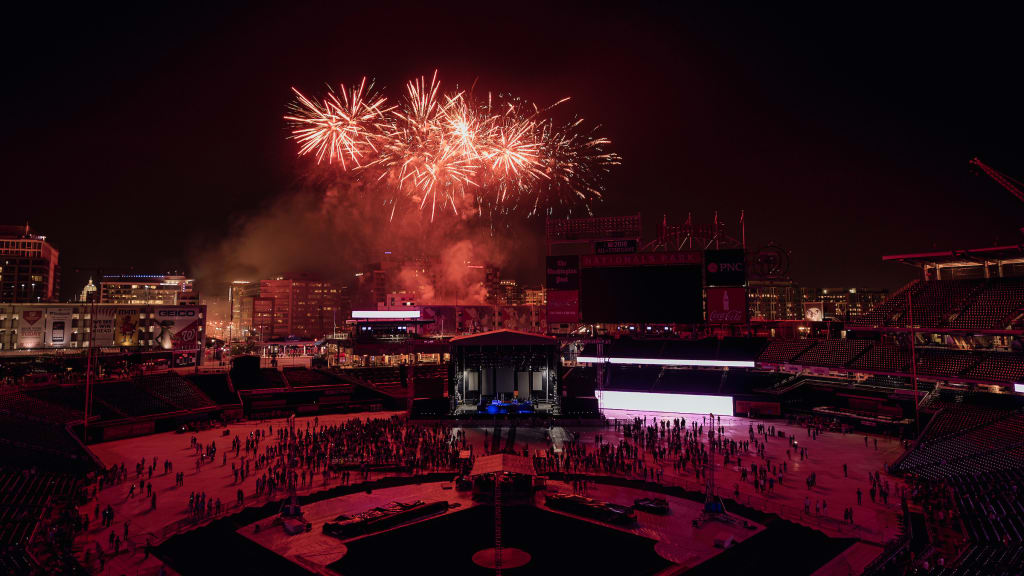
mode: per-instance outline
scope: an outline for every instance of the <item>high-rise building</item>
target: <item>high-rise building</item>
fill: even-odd
[[[499,305],[515,306],[524,304],[524,290],[515,280],[507,279],[498,281],[493,288],[495,292],[492,297],[493,303]]]
[[[546,306],[546,295],[544,287],[543,287],[533,289],[527,288],[523,290],[523,299],[522,304],[528,306]]]
[[[260,332],[259,336],[266,340],[292,336],[300,338],[321,338],[335,330],[338,322],[344,323],[349,314],[344,287],[331,282],[302,278],[280,278],[260,280],[259,296],[254,302],[254,330]]]
[[[261,341],[274,338],[274,323],[275,301],[273,297],[259,296],[253,299],[253,323],[252,328],[254,337]]]
[[[803,318],[802,299],[802,292],[799,286],[790,281],[751,281],[747,288],[747,294],[749,313],[752,320],[776,321],[785,320],[797,320]]]
[[[886,299],[888,295],[888,290],[876,290],[860,288],[804,288],[803,293],[803,301],[808,302],[822,302],[824,316],[838,321],[847,321],[858,317],[866,313]]]
[[[17,303],[30,302],[51,302],[59,300],[60,282],[60,272],[58,262],[59,252],[47,242],[46,237],[32,232],[27,223],[23,226],[0,226],[0,302]]]
[[[244,341],[254,334],[254,304],[259,295],[260,284],[256,282],[242,281],[233,281],[229,286],[228,298],[229,312],[229,333],[228,337],[230,341]]]
[[[402,310],[417,306],[417,296],[415,292],[411,291],[400,291],[388,294],[382,309],[387,310]]]
[[[195,305],[199,303],[199,295],[195,288],[194,280],[181,275],[158,275],[128,274],[122,275],[103,276],[100,283],[99,294],[99,303],[166,305]]]
[[[823,320],[848,321],[866,313],[874,307],[884,301],[888,294],[888,290],[877,290],[858,288],[814,288],[802,287],[790,281],[753,281],[747,287],[749,312],[752,320],[776,321],[805,319],[805,307],[819,310]]]

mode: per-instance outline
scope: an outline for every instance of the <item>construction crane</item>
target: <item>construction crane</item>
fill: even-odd
[[[1019,186],[1024,187],[1024,184],[1004,174],[982,162],[977,156],[970,160],[970,164],[976,167],[1005,189],[1010,192],[1024,203],[1024,193]]]

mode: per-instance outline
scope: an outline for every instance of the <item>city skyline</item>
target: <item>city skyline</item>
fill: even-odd
[[[748,239],[757,247],[773,241],[793,252],[793,277],[808,285],[864,284],[894,289],[912,276],[911,270],[880,261],[883,254],[1018,243],[1019,202],[986,177],[974,177],[967,162],[975,155],[1009,175],[1024,174],[1015,138],[1024,119],[1001,79],[1010,64],[1009,35],[997,33],[1006,22],[988,13],[933,12],[921,23],[917,11],[888,13],[882,22],[869,13],[826,23],[806,14],[735,12],[708,9],[605,11],[555,8],[541,21],[526,14],[478,26],[481,8],[468,15],[432,12],[452,33],[422,46],[415,35],[422,15],[416,8],[398,9],[392,17],[364,8],[338,15],[300,5],[288,10],[268,8],[238,16],[229,6],[207,10],[201,18],[187,8],[149,8],[150,13],[82,15],[100,22],[98,32],[80,30],[73,12],[46,19],[22,6],[24,26],[6,40],[10,46],[34,46],[33,51],[5,50],[8,67],[21,89],[4,94],[6,108],[20,110],[2,137],[4,169],[10,179],[5,212],[10,223],[31,222],[59,247],[65,270],[64,292],[80,288],[93,268],[202,269],[201,282],[225,259],[209,257],[246,242],[254,222],[263,224],[307,201],[309,158],[296,158],[283,117],[292,86],[313,91],[370,77],[389,89],[400,89],[406,80],[439,70],[444,86],[507,91],[543,104],[571,96],[573,112],[600,126],[624,161],[608,178],[606,199],[593,206],[598,215],[643,214],[648,234],[663,213],[680,222],[690,213],[709,221],[716,210],[735,229],[739,212],[745,210]],[[506,264],[512,275],[536,283],[542,269],[538,260],[519,256]],[[540,219],[516,220],[512,237],[539,243]],[[387,23],[388,37],[341,25],[347,17]],[[83,199],[76,211],[53,210],[54,202]],[[72,180],[45,178],[57,167]],[[955,21],[960,27],[956,36],[942,32]],[[296,245],[322,240],[311,235]]]

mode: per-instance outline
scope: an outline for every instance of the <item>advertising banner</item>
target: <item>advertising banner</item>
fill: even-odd
[[[720,250],[705,250],[705,281],[707,286],[743,286],[746,280],[745,265],[745,254],[743,249],[724,249]]]
[[[20,315],[18,325],[18,346],[21,348],[39,348],[43,346],[44,342],[44,326],[45,328],[44,311],[41,307],[37,309],[23,309]]]
[[[575,323],[579,321],[579,290],[549,290],[547,293],[547,306],[546,315],[548,324]]]
[[[747,299],[744,287],[708,287],[707,292],[708,323],[725,323],[738,324],[747,322]]]
[[[815,322],[820,322],[824,320],[824,304],[821,302],[806,302],[803,304],[804,312],[804,320]]]
[[[201,347],[201,316],[199,307],[177,307],[158,308],[155,313],[155,319],[153,329],[153,337],[155,346],[165,350],[194,350]]]
[[[638,244],[636,239],[624,239],[620,240],[599,241],[595,242],[595,254],[617,254],[636,253],[638,249]]]
[[[117,346],[127,347],[139,345],[139,327],[140,321],[138,309],[118,309],[115,311],[114,324],[114,344]]]
[[[72,329],[72,318],[73,312],[72,308],[52,308],[48,310],[46,326],[46,345],[49,347],[59,348],[69,346],[71,339]]]
[[[110,307],[96,307],[91,310],[91,318],[88,322],[91,331],[90,346],[112,346],[114,341],[114,308]]]
[[[580,273],[580,256],[572,255],[570,256],[548,256],[546,263],[546,293],[547,299],[546,316],[547,324],[576,323],[579,319],[579,295]]]
[[[568,256],[548,256],[546,260],[546,289],[550,291],[553,290],[578,290],[579,286],[579,256],[573,255]]]
[[[91,311],[92,316],[88,324],[91,328],[90,346],[137,346],[139,342],[139,310],[135,308],[122,308],[110,306],[98,306]]]

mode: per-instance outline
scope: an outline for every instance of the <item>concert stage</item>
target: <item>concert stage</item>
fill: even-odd
[[[459,416],[514,414],[534,414],[547,415],[556,414],[559,402],[558,377],[558,344],[555,338],[509,330],[495,331],[454,338],[450,341],[453,370],[450,384],[451,414]]]

